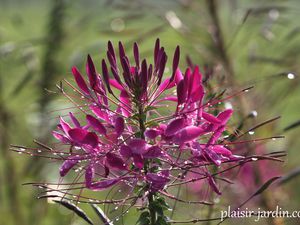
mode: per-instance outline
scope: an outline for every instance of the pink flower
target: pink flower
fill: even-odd
[[[130,62],[120,41],[118,46],[120,67],[118,67],[117,56],[111,42],[108,43],[107,60],[103,59],[101,63],[102,67],[101,76],[96,70],[92,58],[88,55],[86,65],[87,81],[75,66],[72,71],[80,93],[88,105],[89,112],[86,116],[86,124],[82,126],[71,112],[70,117],[74,127],[70,125],[61,118],[58,130],[53,132],[54,137],[65,145],[70,145],[74,153],[67,157],[61,167],[60,172],[61,176],[65,176],[76,166],[82,166],[82,161],[85,161],[85,182],[87,187],[95,190],[102,190],[118,183],[125,174],[131,175],[127,182],[136,182],[137,179],[150,184],[150,192],[156,192],[165,188],[171,179],[168,173],[162,171],[168,171],[175,167],[183,169],[189,164],[200,165],[207,163],[212,163],[218,166],[227,161],[236,159],[229,148],[218,142],[226,128],[227,123],[233,110],[225,110],[216,115],[210,111],[209,104],[205,102],[205,90],[202,80],[202,75],[197,65],[193,70],[188,68],[183,75],[178,67],[180,51],[176,48],[173,59],[171,76],[163,80],[164,71],[167,61],[167,56],[158,39],[154,51],[154,63],[152,64],[140,59],[138,46],[135,42],[133,47],[134,63]],[[174,103],[172,113],[166,115],[161,108],[169,104]],[[209,185],[217,192],[216,184],[212,176],[207,179]],[[103,177],[96,175],[95,168],[103,167],[104,172]],[[176,158],[181,151],[186,152],[186,159]],[[177,92],[177,97],[171,94],[172,88]],[[162,170],[155,171],[159,164]],[[162,119],[160,123],[150,121]],[[119,178],[114,176],[116,171]],[[106,179],[98,182],[99,179]],[[111,171],[115,171],[113,176]]]
[[[101,73],[97,71],[92,58],[88,55],[85,69],[86,76],[73,66],[72,71],[77,88],[66,82],[76,93],[64,93],[75,105],[78,109],[75,114],[70,112],[68,118],[60,118],[57,128],[53,133],[54,138],[58,141],[48,153],[52,154],[49,158],[62,162],[59,170],[60,176],[64,178],[74,171],[78,173],[73,183],[94,191],[101,191],[119,185],[125,185],[129,191],[129,199],[135,198],[148,199],[149,206],[153,196],[164,195],[170,197],[168,189],[173,186],[184,184],[208,185],[212,192],[220,195],[222,190],[217,175],[211,172],[210,166],[221,168],[225,165],[238,163],[244,161],[243,157],[233,154],[234,149],[225,135],[229,132],[228,124],[233,113],[232,109],[224,109],[221,96],[215,97],[202,81],[202,75],[198,66],[181,71],[179,67],[180,51],[177,46],[171,63],[172,68],[168,77],[164,78],[168,57],[159,40],[155,43],[153,62],[141,58],[137,43],[133,44],[133,62],[130,61],[121,42],[118,43],[118,55],[112,43],[108,42],[106,58],[101,61]]]
[[[146,140],[135,138],[137,139],[132,139],[126,144],[128,145],[122,145],[120,148],[120,153],[123,157],[127,159],[132,157],[133,158],[133,162],[136,167],[140,169],[143,168],[144,164],[144,160],[147,159],[157,158],[158,157],[163,156],[162,150],[157,146],[152,146],[147,144]]]

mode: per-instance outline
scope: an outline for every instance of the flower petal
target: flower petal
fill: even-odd
[[[123,155],[123,157],[128,159],[129,158],[132,156],[132,151],[130,147],[125,145],[122,145],[120,148],[120,153],[122,157]]]
[[[163,190],[165,186],[170,180],[167,175],[166,177],[165,174],[161,174],[149,173],[146,175],[146,179],[149,183],[150,181],[150,191],[152,192],[156,192],[160,190]]]
[[[202,85],[202,75],[199,70],[199,67],[197,66],[195,66],[195,68],[192,74],[192,78],[190,84],[190,88],[189,86],[190,90],[191,88],[190,93],[192,93],[198,90],[200,85],[201,87]]]
[[[81,143],[83,139],[84,139],[88,132],[89,131],[79,128],[73,128],[75,129],[70,129],[68,132],[68,134],[73,141],[77,143]]]
[[[161,134],[161,131],[160,131],[156,129],[147,129],[144,134],[147,138],[152,139],[154,139]]]
[[[199,87],[193,88],[193,91],[190,96],[190,101],[191,103],[199,101],[202,101],[203,98],[205,93],[204,89],[202,85],[197,86]]]
[[[172,66],[172,70],[173,71],[172,73],[171,80],[172,82],[175,77],[176,73],[176,72],[178,68],[180,56],[180,48],[181,47],[177,46],[174,53]]]
[[[173,141],[180,144],[191,141],[195,139],[201,135],[205,134],[205,131],[201,128],[194,126],[189,126],[185,128],[184,128],[181,130],[174,136]]]
[[[118,137],[124,132],[125,124],[123,123],[125,123],[123,118],[121,117],[117,117],[115,121],[115,131]]]
[[[127,117],[131,116],[130,115],[131,103],[130,97],[126,91],[124,90],[122,90],[120,94],[120,102],[122,103],[118,104],[121,106],[119,106],[123,115]]]
[[[186,87],[184,81],[185,80],[181,80],[178,84],[177,87],[177,91],[178,105],[180,105],[184,103],[185,103],[187,95],[187,92]]]
[[[132,151],[132,153],[139,154],[143,154],[147,152],[147,148],[146,141],[142,139],[138,138],[134,138],[134,139],[129,140],[127,144],[131,149]]]
[[[202,112],[202,117],[209,122],[212,123],[220,124],[221,122],[221,120],[210,114],[205,112]]]
[[[206,156],[208,160],[214,163],[215,165],[220,166],[222,162],[222,158],[214,152],[209,150],[206,150],[204,151]]]
[[[232,109],[229,109],[225,110],[218,115],[217,118],[221,121],[222,125],[226,124],[227,122],[230,118],[233,112],[233,111]]]
[[[63,177],[78,163],[79,159],[79,157],[69,157],[68,159],[64,161],[60,168],[59,173],[60,171],[60,176]]]
[[[101,109],[100,107],[94,105],[90,105],[89,107],[96,116],[105,121],[108,123],[110,123],[110,120],[108,115],[106,111]]]
[[[72,112],[69,112],[69,116],[71,119],[75,127],[80,128],[81,126],[79,122]]]
[[[127,170],[127,167],[123,160],[117,155],[113,153],[107,153],[106,157],[106,161],[108,165],[112,168],[120,170]]]
[[[221,145],[213,145],[212,147],[211,145],[209,149],[213,151],[218,154],[219,154],[229,157],[232,155],[232,152],[223,146]]]
[[[90,188],[92,190],[99,191],[104,190],[114,185],[120,181],[121,180],[120,178],[116,178],[116,179],[105,180],[96,182],[91,185]]]
[[[140,168],[138,169],[142,169],[144,165],[144,161],[141,155],[135,154],[133,156],[133,160],[135,167]]]
[[[153,146],[149,148],[148,149],[147,153],[146,153],[142,156],[146,159],[152,158],[156,158],[162,156],[163,154],[162,150],[157,146]]]
[[[94,172],[94,167],[91,165],[89,165],[85,172],[85,182],[87,187],[90,187],[91,186],[95,171]]]
[[[160,85],[158,89],[158,92],[156,93],[160,93],[175,86],[175,82],[170,82],[170,78],[168,78],[164,80]]]
[[[69,143],[69,139],[63,135],[55,131],[52,131],[52,135],[57,139],[63,143]]]
[[[66,122],[64,120],[61,116],[60,118],[60,124],[62,128],[63,132],[64,131],[67,135],[70,129],[71,129],[70,125]]]
[[[124,89],[117,80],[113,79],[110,79],[109,81],[110,85],[119,90],[124,90]]]
[[[185,119],[183,118],[179,118],[177,119],[176,119],[170,122],[166,128],[165,132],[163,133],[167,136],[171,136],[173,135],[183,128],[185,124]]]
[[[207,146],[209,146],[213,144],[215,144],[215,143],[220,137],[225,129],[225,126],[223,125],[218,127],[216,128],[218,129],[216,129],[211,137],[207,143]]]
[[[99,142],[98,137],[94,132],[88,132],[84,139],[82,140],[82,144],[87,145],[87,147],[91,148],[93,149],[97,147]]]
[[[87,115],[86,118],[88,122],[95,130],[101,134],[106,135],[106,131],[107,132],[105,127],[104,126],[99,120],[94,117],[90,115]]]
[[[164,183],[169,181],[170,179],[168,177],[161,175],[153,173],[147,173],[146,178],[147,180],[151,182]]]

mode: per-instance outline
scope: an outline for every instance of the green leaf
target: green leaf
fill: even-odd
[[[95,204],[91,204],[91,206],[94,210],[102,222],[107,225],[113,225],[113,221],[112,223],[110,220],[99,206]]]
[[[157,158],[155,158],[151,160],[155,161],[154,162],[160,166],[162,165],[161,160]]]
[[[270,179],[261,186],[253,195],[254,196],[256,196],[260,194],[266,190],[273,182],[280,178],[281,177],[274,177]]]
[[[139,120],[139,114],[137,113],[135,114],[128,118],[130,118],[135,120]]]
[[[86,214],[83,210],[74,204],[68,201],[64,200],[59,200],[61,201],[55,200],[53,201],[57,203],[58,204],[59,204],[72,211],[75,213],[89,224],[93,225],[93,222],[91,220]]]
[[[139,218],[137,222],[137,224],[142,225],[149,225],[150,223],[150,213],[147,211],[145,211],[141,213]]]
[[[167,210],[171,208],[170,207],[166,202],[164,198],[160,197],[158,197],[156,201],[158,202],[163,209],[163,210]]]

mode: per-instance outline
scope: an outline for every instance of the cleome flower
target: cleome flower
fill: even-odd
[[[69,145],[72,150],[71,155],[65,159],[60,169],[60,174],[63,178],[74,168],[79,166],[85,168],[85,187],[94,190],[103,190],[123,181],[130,185],[140,181],[152,192],[163,190],[176,174],[172,174],[173,168],[179,168],[183,171],[196,166],[200,167],[211,163],[220,166],[222,162],[239,159],[242,157],[235,156],[227,146],[218,143],[234,110],[225,110],[214,116],[210,109],[211,103],[206,102],[202,75],[197,65],[194,69],[188,68],[183,75],[178,66],[180,53],[179,46],[175,51],[172,63],[172,72],[168,78],[163,78],[167,60],[167,56],[158,39],[155,43],[153,64],[140,59],[138,45],[134,43],[133,50],[134,62],[131,63],[121,42],[119,42],[119,60],[111,42],[108,41],[107,60],[103,59],[101,75],[97,72],[91,57],[87,56],[86,71],[87,77],[83,76],[75,66],[71,69],[80,94],[90,109],[85,114],[86,121],[82,126],[74,115],[69,113],[71,125],[61,118],[57,130],[53,132],[53,136],[64,145]],[[208,175],[207,182],[218,193],[213,177]]]
[[[14,146],[19,153],[27,153],[31,155],[36,155],[61,162],[59,173],[61,177],[59,185],[69,185],[74,187],[60,189],[65,199],[85,202],[86,197],[81,197],[82,189],[101,191],[123,184],[123,189],[129,191],[124,199],[98,200],[91,200],[100,204],[107,203],[133,206],[141,201],[140,210],[148,210],[142,213],[140,220],[152,221],[151,224],[159,224],[164,221],[166,225],[168,220],[162,212],[168,206],[162,197],[179,200],[170,193],[169,189],[175,186],[183,184],[199,184],[199,189],[205,184],[216,194],[221,195],[220,186],[215,179],[227,182],[227,178],[221,179],[222,173],[246,163],[254,161],[252,157],[235,155],[231,147],[236,143],[229,141],[233,134],[228,125],[233,113],[233,109],[225,109],[222,103],[235,95],[223,98],[224,91],[220,94],[212,93],[211,88],[207,88],[207,77],[203,78],[198,66],[191,66],[184,71],[179,69],[180,49],[176,48],[171,65],[171,71],[168,77],[164,78],[168,57],[158,38],[154,48],[152,63],[140,58],[138,44],[133,44],[133,61],[130,60],[122,43],[118,43],[118,58],[113,44],[109,41],[107,46],[106,59],[101,60],[101,73],[97,72],[92,58],[88,55],[86,63],[86,76],[75,67],[71,69],[77,87],[65,80],[64,82],[74,91],[71,95],[63,89],[62,85],[58,87],[61,92],[78,110],[65,116],[60,117],[57,127],[52,133],[57,142],[51,147],[41,143],[35,142],[45,150],[38,149],[38,153],[31,153],[37,149]],[[271,159],[276,160],[283,155],[277,154],[266,156],[255,156],[255,160]],[[78,172],[72,183],[63,183],[64,178],[74,172]],[[213,204],[205,201],[188,201],[180,199],[181,202],[205,204]],[[44,183],[46,192],[54,191]],[[73,194],[73,190],[81,190],[77,196]],[[240,92],[247,92],[247,88]],[[226,168],[221,170],[222,165]]]

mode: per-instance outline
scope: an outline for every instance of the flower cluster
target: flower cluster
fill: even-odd
[[[60,122],[53,134],[63,145],[69,145],[72,153],[65,159],[60,169],[60,174],[63,178],[74,168],[84,168],[85,182],[85,187],[94,190],[103,190],[121,182],[129,185],[142,184],[149,194],[162,191],[175,180],[183,180],[184,176],[179,179],[178,174],[191,169],[213,164],[220,166],[222,162],[234,161],[242,158],[232,154],[231,150],[219,141],[234,110],[228,109],[214,115],[216,110],[211,107],[222,100],[206,100],[202,76],[197,66],[187,69],[184,75],[178,67],[180,52],[178,46],[175,51],[172,63],[172,72],[168,78],[163,78],[167,61],[167,55],[157,39],[154,50],[154,63],[152,64],[140,59],[138,44],[134,44],[133,49],[134,63],[131,63],[120,41],[119,46],[119,60],[111,42],[108,42],[107,60],[102,59],[102,71],[101,75],[96,71],[92,58],[88,56],[86,66],[87,80],[76,67],[71,68],[78,88],[74,88],[88,106],[88,110],[82,110],[85,114],[85,120],[82,125],[71,112],[69,116],[72,124],[60,117]],[[209,184],[216,193],[221,194],[214,179],[207,170],[204,174]],[[118,68],[118,61],[122,66]]]

